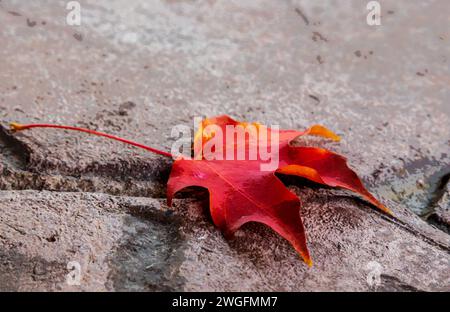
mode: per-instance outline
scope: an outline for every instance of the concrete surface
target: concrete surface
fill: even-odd
[[[0,259],[0,290],[217,290],[450,290],[450,246],[446,186],[450,172],[450,3],[446,1],[382,1],[382,26],[366,25],[366,1],[81,1],[82,25],[78,27],[66,25],[66,1],[1,1],[0,6],[0,123]],[[179,124],[192,125],[193,116],[212,116],[225,113],[240,119],[300,129],[321,122],[344,137],[340,144],[309,140],[298,144],[319,144],[347,156],[352,167],[362,176],[368,188],[396,213],[396,220],[384,217],[348,193],[304,185],[303,181],[287,181],[303,201],[302,213],[315,266],[308,270],[287,243],[262,226],[247,225],[235,241],[227,242],[212,225],[204,208],[204,197],[179,199],[173,211],[164,206],[165,183],[170,169],[170,160],[115,143],[78,134],[53,131],[32,131],[12,136],[7,130],[8,122],[50,122],[84,126],[117,134],[168,151],[174,139],[170,137],[172,126]],[[66,283],[68,261],[79,261],[83,280],[78,287]],[[368,283],[376,267],[376,280]]]

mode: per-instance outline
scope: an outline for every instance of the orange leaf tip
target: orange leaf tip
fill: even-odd
[[[387,214],[393,217],[394,217],[394,213],[387,207],[384,205],[380,203],[381,204],[377,205],[377,207]]]
[[[319,125],[315,125],[308,129],[308,133],[309,135],[318,136],[330,139],[338,142],[341,140],[340,136],[339,136],[332,131],[323,126]]]

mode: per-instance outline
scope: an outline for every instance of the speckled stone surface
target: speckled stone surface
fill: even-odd
[[[365,1],[202,1],[81,1],[82,26],[66,25],[66,1],[0,1],[0,6],[0,123],[0,290],[406,290],[450,290],[450,245],[446,188],[450,171],[450,3],[446,1],[381,1],[381,26],[367,26]],[[226,113],[236,118],[300,129],[320,122],[344,137],[340,144],[308,140],[347,156],[352,167],[359,173],[370,190],[396,213],[396,219],[389,219],[347,193],[288,181],[304,203],[301,209],[315,266],[308,270],[286,242],[261,225],[246,225],[234,241],[226,241],[207,218],[204,199],[180,198],[172,211],[165,204],[165,184],[170,168],[170,160],[112,142],[75,133],[34,131],[12,135],[6,130],[10,121],[64,123],[106,131],[169,151],[172,127],[179,124],[193,126],[194,116],[212,116]],[[67,262],[77,261],[81,264],[82,284],[73,287],[66,282]],[[379,272],[377,282],[370,281],[375,266]]]

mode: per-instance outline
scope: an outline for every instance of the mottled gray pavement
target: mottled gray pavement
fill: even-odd
[[[0,6],[0,219],[0,290],[419,290],[450,290],[449,181],[450,167],[450,1],[382,1],[382,26],[366,25],[366,1],[82,1],[82,25],[77,27],[66,25],[66,1],[1,1]],[[226,241],[212,224],[204,210],[205,198],[180,198],[171,210],[165,204],[165,184],[170,168],[170,160],[112,142],[79,134],[53,131],[33,131],[12,135],[7,131],[9,121],[62,123],[100,129],[168,151],[172,143],[171,128],[178,124],[192,125],[193,116],[212,116],[226,113],[236,118],[301,129],[319,122],[344,137],[340,144],[309,140],[307,144],[319,144],[345,155],[371,191],[396,213],[395,220],[382,215],[349,193],[305,185],[300,181],[286,181],[303,200],[302,215],[307,229],[309,245],[315,265],[308,270],[288,244],[265,227],[253,224],[245,226],[234,241]],[[81,264],[81,284],[73,286],[66,283],[67,263],[74,260]]]

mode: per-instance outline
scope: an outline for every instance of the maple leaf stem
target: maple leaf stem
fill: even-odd
[[[82,132],[98,136],[106,137],[107,138],[125,143],[126,144],[134,146],[151,152],[157,154],[168,157],[173,157],[173,155],[167,152],[156,149],[142,144],[125,139],[120,137],[105,133],[93,130],[77,127],[49,124],[30,124],[24,125],[16,123],[11,123],[10,127],[12,131],[20,131],[35,128],[51,128]]]

